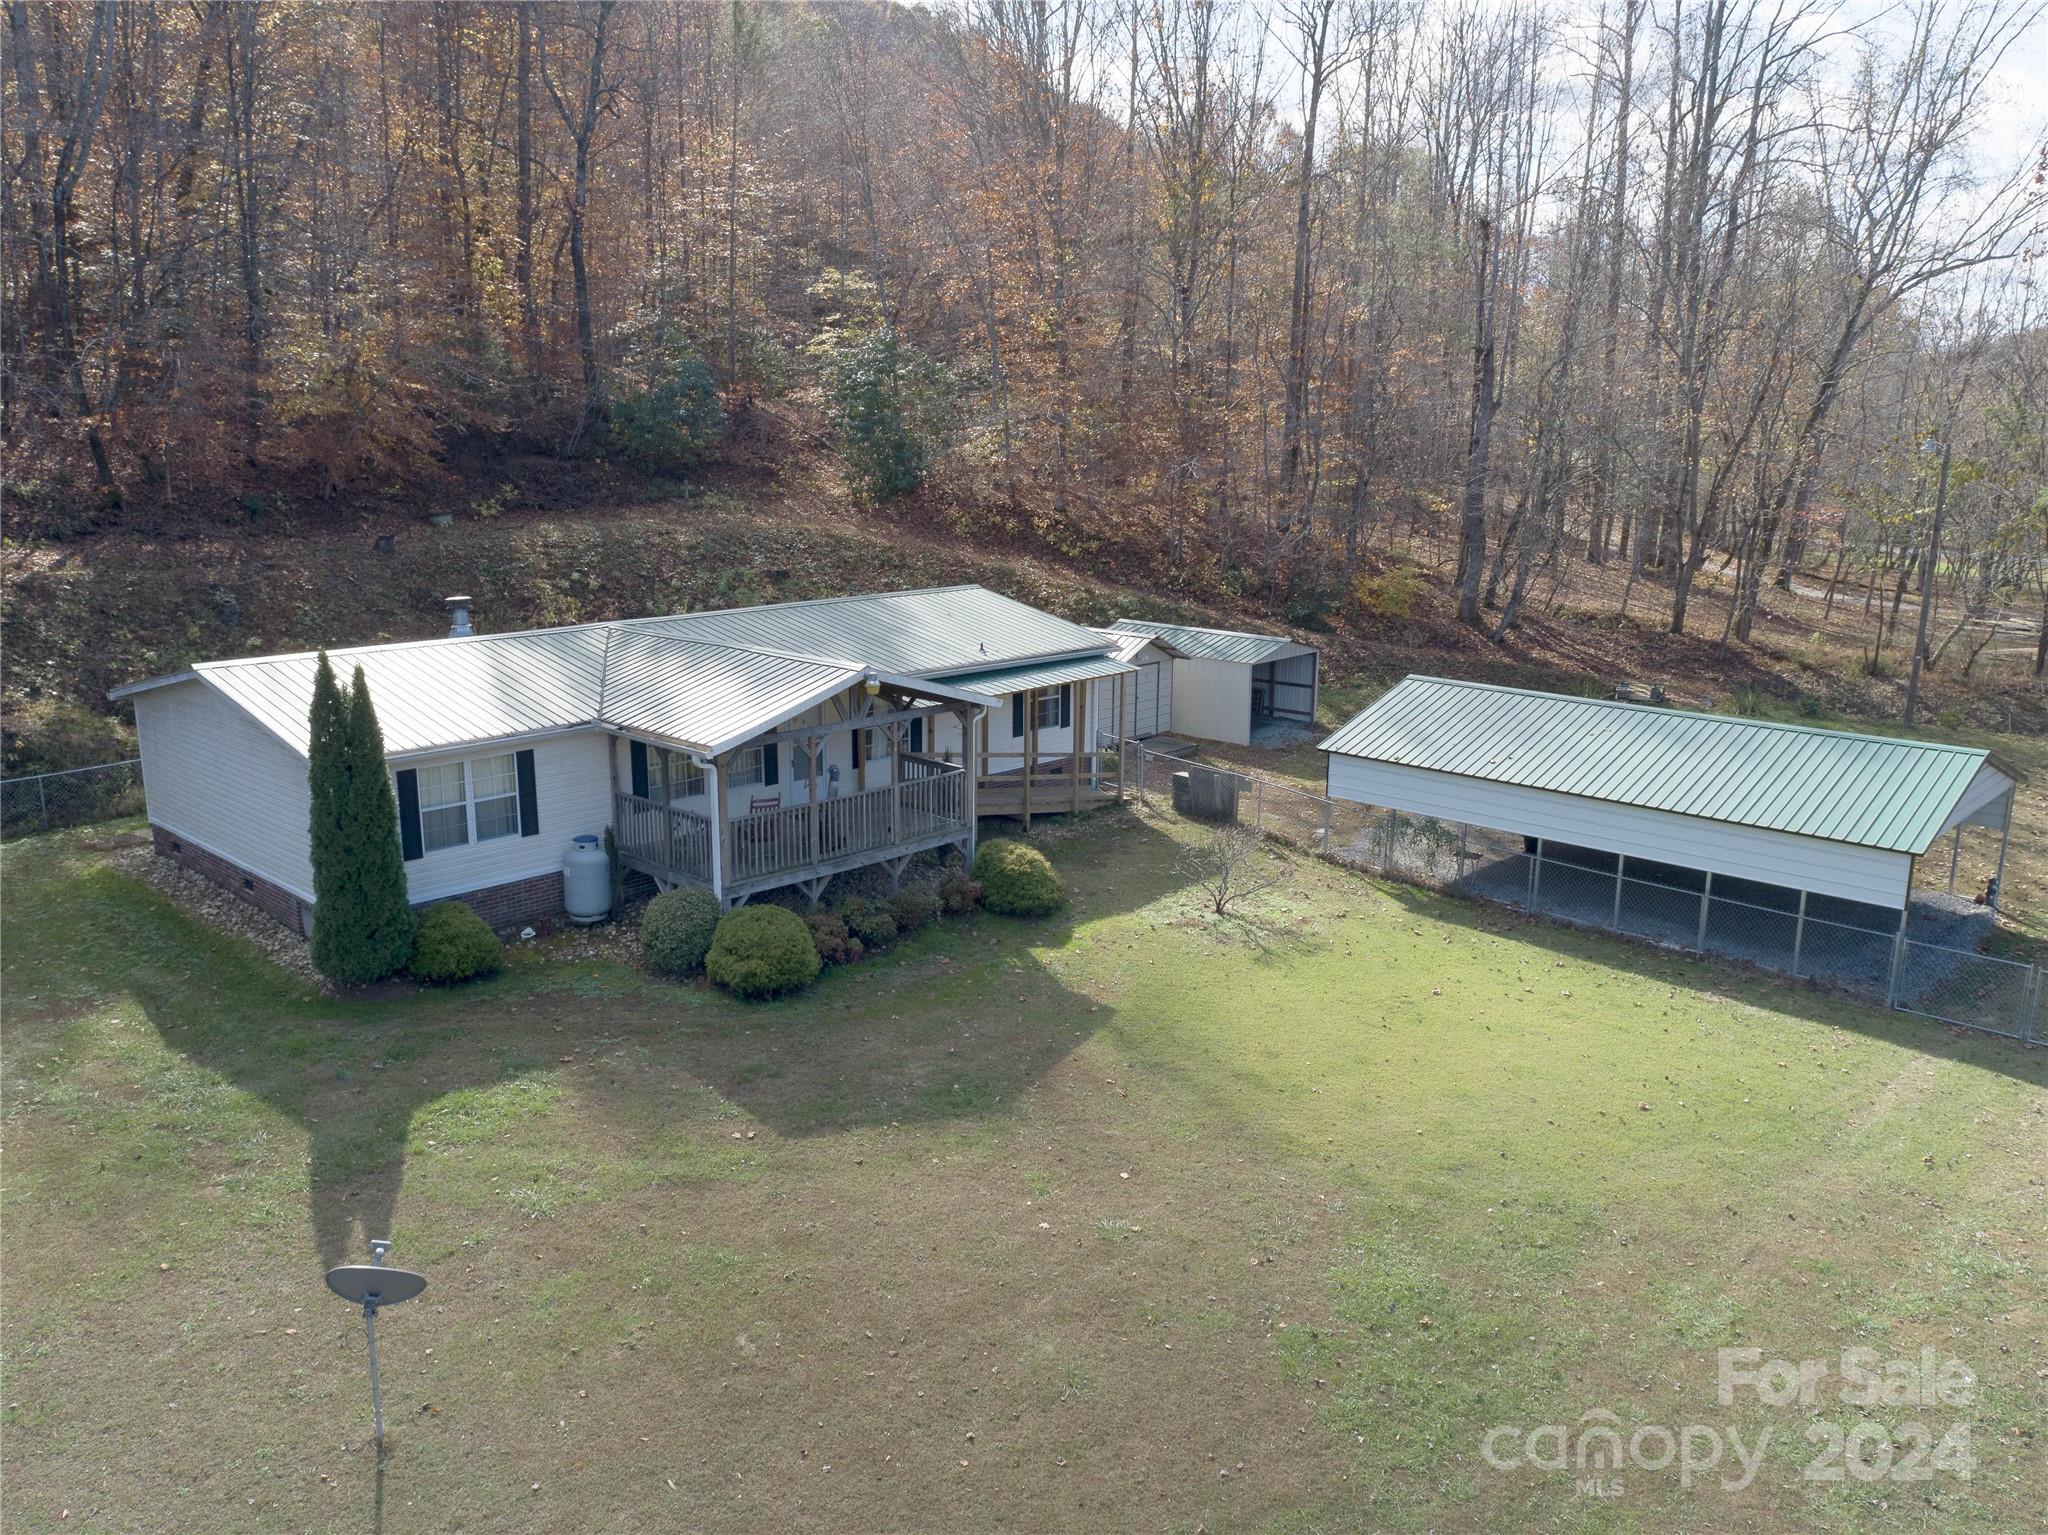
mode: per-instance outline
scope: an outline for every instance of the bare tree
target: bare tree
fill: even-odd
[[[1204,841],[1185,850],[1179,859],[1181,872],[1200,889],[1212,913],[1227,916],[1238,903],[1286,883],[1292,872],[1287,862],[1254,830],[1235,822],[1212,831]]]

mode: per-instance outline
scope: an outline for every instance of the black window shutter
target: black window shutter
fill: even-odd
[[[914,753],[921,753],[924,749],[924,721],[922,717],[914,718],[910,723],[910,750]]]
[[[765,787],[779,784],[779,744],[771,742],[762,747],[762,782]]]
[[[398,815],[403,859],[407,861],[420,859],[423,855],[423,845],[416,770],[402,769],[395,774],[398,803]]]
[[[521,837],[531,837],[539,834],[535,756],[532,748],[516,752],[516,766]]]
[[[635,796],[643,799],[649,797],[649,769],[646,743],[635,740],[630,742],[631,780],[631,791]]]
[[[1024,721],[1025,694],[1020,692],[1012,695],[1012,716],[1011,733],[1014,738],[1022,738],[1025,732]]]
[[[1059,721],[1061,728],[1071,727],[1072,685],[1066,684],[1061,686],[1059,698]]]

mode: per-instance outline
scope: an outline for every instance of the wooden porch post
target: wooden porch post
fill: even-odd
[[[821,860],[818,834],[819,770],[819,756],[818,745],[821,737],[816,734],[804,738],[804,748],[807,754],[809,769],[806,824],[807,832],[808,862],[814,866]]]
[[[713,788],[712,809],[714,820],[714,840],[718,850],[718,865],[721,871],[721,878],[716,893],[721,902],[726,900],[724,871],[733,869],[731,836],[726,791],[726,766],[733,754],[729,752],[712,757],[710,764],[710,782]]]
[[[886,727],[890,757],[890,776],[891,790],[888,801],[889,811],[888,815],[889,835],[892,845],[900,840],[900,805],[901,771],[900,736],[901,722],[892,722]]]
[[[978,822],[977,788],[980,765],[975,747],[975,732],[977,716],[985,719],[986,710],[964,707],[957,712],[961,722],[965,798],[964,802],[967,827],[965,854],[966,862],[971,870],[976,849]]]
[[[1027,834],[1031,825],[1037,738],[1037,689],[1025,692],[1025,731],[1022,774],[1023,826]]]
[[[1085,721],[1087,696],[1090,690],[1074,685],[1070,740],[1070,813],[1077,813],[1080,807],[1080,787],[1081,743]]]
[[[723,782],[717,762],[713,759],[705,763],[706,781],[713,807],[720,807],[715,831],[709,840],[710,873],[712,892],[722,903],[724,886],[724,852],[722,844],[723,812]]]

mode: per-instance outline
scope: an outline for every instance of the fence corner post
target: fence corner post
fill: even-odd
[[[1887,1008],[1896,1008],[1900,978],[1907,947],[1906,929],[1910,910],[1910,906],[1902,909],[1899,924],[1895,935],[1892,959],[1887,985],[1886,1004]]]

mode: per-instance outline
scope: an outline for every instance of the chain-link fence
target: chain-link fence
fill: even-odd
[[[64,771],[0,780],[0,838],[10,838],[142,813],[144,806],[141,760],[137,759]]]
[[[1355,868],[1687,951],[1733,958],[1798,978],[1823,981],[1912,1013],[2030,1041],[2041,1035],[2045,988],[2042,967],[1979,952],[1973,943],[1993,928],[1989,910],[1947,897],[1917,895],[1905,916],[1893,908],[1814,894],[1415,814],[1328,798],[1299,786],[1148,750],[1140,742],[1124,742],[1125,781],[1152,808],[1210,824],[1242,823],[1275,840]]]

